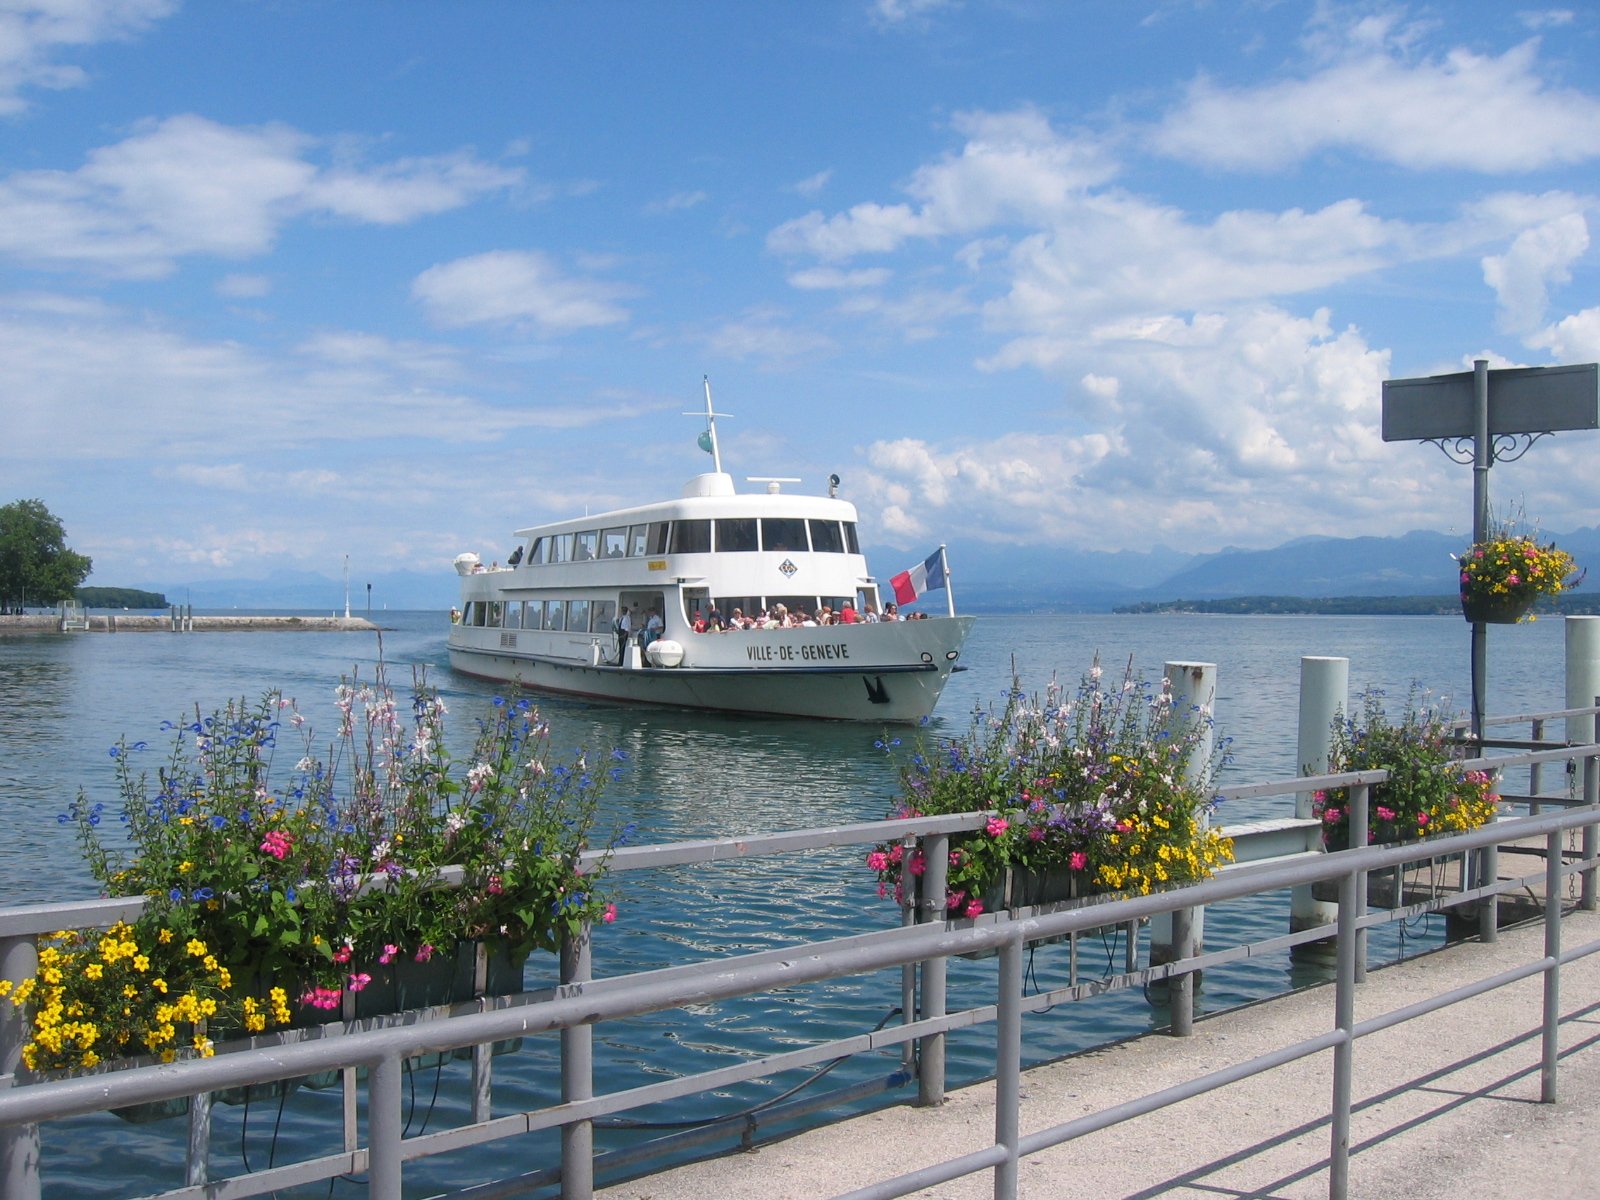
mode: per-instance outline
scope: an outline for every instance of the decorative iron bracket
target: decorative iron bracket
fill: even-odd
[[[1553,436],[1553,430],[1528,433],[1504,433],[1491,435],[1489,451],[1489,462],[1515,462],[1524,455],[1535,441],[1542,437]],[[1461,465],[1472,465],[1475,460],[1475,438],[1470,435],[1456,438],[1428,438],[1418,439],[1424,443],[1436,445],[1446,457]]]

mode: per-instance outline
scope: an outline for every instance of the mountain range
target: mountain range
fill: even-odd
[[[1142,552],[1053,550],[981,543],[951,543],[947,554],[959,609],[971,611],[1110,611],[1112,607],[1145,602],[1224,599],[1242,596],[1297,596],[1302,597],[1451,595],[1457,580],[1451,556],[1464,548],[1459,536],[1414,530],[1395,537],[1301,537],[1267,550],[1229,548],[1206,554],[1190,554],[1164,547]],[[309,572],[279,572],[263,578],[140,582],[127,585],[165,594],[170,604],[191,604],[196,608],[343,612],[347,600],[343,579]],[[455,574],[445,562],[437,573],[396,572],[351,578],[347,602],[353,615],[366,615],[370,595],[371,611],[449,608],[458,598]],[[1600,563],[1600,526],[1547,535],[1582,564]],[[905,549],[866,549],[882,583],[917,556]],[[1599,580],[1585,581],[1584,591],[1600,586]]]

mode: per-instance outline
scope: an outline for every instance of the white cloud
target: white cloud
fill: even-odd
[[[1561,363],[1592,362],[1600,359],[1600,307],[1592,307],[1570,315],[1526,338],[1528,346],[1548,350],[1554,360]]]
[[[773,365],[788,365],[800,360],[832,353],[836,348],[835,343],[824,335],[798,327],[781,324],[775,315],[756,314],[747,319],[727,322],[709,333],[705,339],[708,350],[715,355],[737,360],[754,359]]]
[[[159,277],[171,271],[177,259],[195,254],[240,259],[267,252],[285,222],[313,212],[354,219],[388,224],[464,204],[481,193],[511,185],[520,175],[464,156],[402,160],[361,171],[350,167],[320,168],[309,159],[319,143],[288,126],[231,127],[191,114],[143,124],[124,141],[92,150],[80,169],[17,171],[0,181],[0,253],[33,265],[87,267],[122,277]]]
[[[1202,77],[1190,85],[1185,102],[1155,129],[1150,144],[1163,153],[1210,168],[1278,169],[1326,149],[1347,149],[1412,170],[1449,168],[1491,173],[1526,171],[1554,164],[1584,162],[1600,153],[1600,98],[1548,84],[1538,71],[1538,41],[1532,39],[1495,57],[1458,47],[1430,61],[1411,61],[1406,46],[1390,36],[1386,45],[1372,46],[1357,29],[1341,59],[1308,76],[1253,87],[1226,88]]]
[[[1109,181],[1116,169],[1097,142],[1058,137],[1043,116],[1030,108],[1006,113],[969,113],[956,116],[952,126],[967,139],[960,152],[917,170],[905,189],[918,204],[861,203],[831,218],[815,211],[779,226],[768,235],[768,247],[781,254],[809,254],[832,263],[862,254],[891,252],[910,239],[969,233],[1003,222],[1042,223],[1060,215],[1088,188]]]
[[[436,324],[450,328],[476,324],[533,326],[545,332],[557,334],[626,322],[629,313],[617,303],[630,292],[618,284],[567,276],[549,256],[537,251],[493,251],[430,267],[413,280],[412,293]]]
[[[881,287],[890,279],[892,272],[885,268],[867,268],[855,270],[847,270],[831,267],[817,267],[792,272],[787,279],[791,285],[802,290],[852,290]]]
[[[831,167],[818,172],[792,185],[792,190],[801,195],[812,196],[819,194],[827,185],[833,174]]]
[[[28,87],[61,89],[83,85],[87,77],[81,68],[56,61],[61,51],[113,40],[129,40],[176,10],[175,0],[10,0],[0,7],[0,115],[14,114],[28,107],[19,94]]]
[[[870,11],[874,22],[883,26],[893,26],[907,23],[944,8],[956,6],[960,0],[871,0]]]
[[[234,299],[250,299],[263,297],[272,291],[272,282],[269,277],[256,274],[230,273],[217,282],[216,288],[217,294]]]
[[[1512,332],[1529,332],[1544,319],[1549,284],[1570,281],[1572,264],[1586,252],[1590,244],[1587,223],[1582,213],[1569,213],[1518,233],[1506,254],[1485,257],[1482,262],[1484,279],[1494,291],[1499,302],[1501,327]]]
[[[697,190],[677,193],[663,199],[646,205],[645,211],[649,213],[667,213],[687,210],[701,205],[709,198],[706,192]]]

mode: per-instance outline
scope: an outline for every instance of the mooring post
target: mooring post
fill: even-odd
[[[1185,766],[1185,773],[1190,780],[1208,780],[1215,743],[1213,721],[1217,681],[1217,664],[1193,662],[1167,662],[1164,668],[1164,679],[1171,692],[1169,727],[1175,737],[1197,734]],[[1156,966],[1175,961],[1183,955],[1177,943],[1173,914],[1153,915],[1150,922],[1150,966]],[[1204,945],[1204,908],[1191,909],[1191,953],[1197,953]],[[1186,976],[1192,987],[1199,987],[1200,975],[1196,973]]]
[[[583,1119],[561,1125],[561,1200],[588,1200],[593,1194],[593,1122]],[[561,1031],[561,1085],[563,1103],[593,1099],[593,1026],[588,1024],[564,1027]],[[586,923],[576,937],[563,937],[561,952],[561,981],[566,991],[579,992],[592,977],[591,928]]]
[[[1320,775],[1328,772],[1334,722],[1348,713],[1349,659],[1341,657],[1302,656],[1301,665],[1297,751],[1297,766],[1303,774]],[[1336,905],[1316,900],[1311,886],[1303,885],[1291,889],[1291,933],[1333,923],[1336,916]],[[1296,793],[1296,818],[1307,819],[1314,818],[1314,791]]]

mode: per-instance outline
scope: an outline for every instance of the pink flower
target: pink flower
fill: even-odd
[[[966,898],[966,891],[951,891],[947,896],[947,909],[954,911],[960,909]]]
[[[1429,814],[1425,812],[1418,814],[1417,819],[1419,827],[1427,825],[1430,819]]]
[[[1009,822],[1005,819],[1001,817],[994,817],[989,820],[986,826],[986,832],[992,837],[998,837],[1005,833],[1009,826]]]
[[[907,865],[907,869],[914,875],[919,876],[923,874],[925,870],[925,859],[922,850],[917,850],[912,855]]]
[[[1043,840],[1045,836],[1045,832],[1041,827],[1035,826],[1028,829],[1028,838],[1035,842]]]
[[[378,961],[382,964],[386,965],[393,961],[399,950],[398,946],[391,944],[386,944],[380,956]]]
[[[867,865],[869,869],[880,872],[888,869],[890,862],[888,854],[882,851],[872,851],[867,857]]]
[[[1381,821],[1395,821],[1396,814],[1394,810],[1385,806],[1379,805],[1376,809],[1376,814]]]
[[[982,899],[974,898],[966,904],[964,911],[964,915],[969,918],[973,918],[981,914],[984,910]]]
[[[310,1006],[326,1010],[334,1009],[339,1007],[342,994],[340,990],[321,987],[316,987],[300,996],[301,1002]]]
[[[614,923],[617,915],[617,911],[615,903],[608,902],[601,918],[603,922],[607,924]]]
[[[349,962],[353,954],[353,948],[347,943],[335,949],[332,955],[333,961],[341,964]]]
[[[292,841],[289,836],[278,830],[272,830],[266,834],[260,846],[260,850],[281,861],[287,857],[292,847]]]
[[[414,956],[414,960],[418,962],[426,962],[430,961],[435,949],[431,944],[423,943],[417,950]]]
[[[891,847],[889,854],[889,862],[893,865],[897,865],[902,862],[904,856],[905,848],[903,844],[897,843]]]
[[[1069,869],[1076,871],[1080,871],[1086,869],[1088,861],[1086,853],[1081,851],[1073,851],[1069,857]]]
[[[492,875],[489,879],[486,890],[491,895],[502,895],[504,890],[501,876],[497,875]]]
[[[364,973],[354,973],[349,976],[349,987],[352,992],[360,992],[372,982],[370,974]]]

